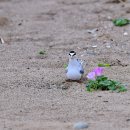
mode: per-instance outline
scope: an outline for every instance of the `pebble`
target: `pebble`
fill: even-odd
[[[74,129],[79,129],[77,130],[82,129],[88,128],[88,124],[85,122],[81,122],[83,121],[79,122],[78,122],[74,124]]]
[[[111,48],[111,43],[106,43],[106,48]]]
[[[77,47],[77,49],[82,49],[79,47]]]
[[[126,32],[125,31],[123,35],[126,36],[129,34]]]
[[[0,38],[0,43],[3,44],[5,43],[3,39],[4,38]]]
[[[91,30],[87,30],[87,32],[91,34],[95,34],[96,32],[97,30],[98,32],[98,28],[95,28]]]
[[[130,119],[125,120],[128,121],[130,121]]]
[[[91,47],[96,48],[97,48],[97,45],[94,45]]]
[[[21,23],[17,24],[20,26],[23,24]]]
[[[85,55],[83,54],[80,56],[83,57]]]
[[[107,45],[106,48],[111,48],[111,46],[109,45]]]
[[[110,16],[107,17],[108,20],[112,20],[112,17]]]

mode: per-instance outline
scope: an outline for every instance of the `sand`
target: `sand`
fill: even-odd
[[[123,3],[118,3],[108,0],[29,0],[0,0],[0,37],[4,39],[5,43],[0,44],[0,129],[3,130],[72,130],[75,123],[79,121],[87,122],[89,126],[87,130],[130,130],[130,49],[130,25],[119,27],[114,26],[111,19],[121,17],[126,18],[130,18],[130,2],[129,0]],[[119,93],[107,91],[99,91],[90,93],[86,91],[84,83],[70,82],[65,81],[66,77],[65,72],[64,65],[68,63],[68,54],[70,50],[75,50],[79,58],[85,61],[85,72],[84,76],[100,63],[107,63],[112,64],[112,67],[106,68],[104,74],[110,78],[121,82],[127,85],[128,91],[123,93]],[[39,54],[40,51],[45,51],[44,55]],[[124,35],[124,31],[128,33],[128,35]]]

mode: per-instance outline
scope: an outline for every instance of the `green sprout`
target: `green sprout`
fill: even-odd
[[[46,53],[46,51],[39,51],[40,56],[41,55],[45,55]]]
[[[117,18],[119,19],[113,19],[113,22],[115,26],[122,26],[126,25],[130,23],[130,20],[121,18]]]
[[[65,64],[62,66],[66,69],[68,66],[69,65]]]
[[[110,67],[112,65],[108,64],[99,63],[98,66],[99,67]]]

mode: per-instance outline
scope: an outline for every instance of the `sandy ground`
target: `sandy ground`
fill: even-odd
[[[121,17],[130,18],[130,1],[123,3],[114,3],[109,0],[36,0],[0,0],[0,36],[5,40],[5,44],[0,44],[0,130],[72,130],[74,122],[83,121],[87,122],[89,126],[88,130],[130,130],[130,49],[130,25],[122,27],[116,27],[111,23],[111,18]],[[128,86],[128,91],[124,93],[113,93],[108,91],[88,93],[85,89],[85,84],[73,82],[65,82],[65,70],[63,66],[68,62],[68,54],[70,50],[75,50],[79,58],[85,60],[85,75],[100,63],[104,62],[112,64],[113,66],[105,70],[105,74],[110,78],[121,81]],[[97,28],[96,32],[91,34],[87,31]],[[46,54],[42,56],[38,53],[41,51],[46,51]],[[124,36],[124,32],[128,32],[128,35]],[[91,46],[96,46],[95,48]]]

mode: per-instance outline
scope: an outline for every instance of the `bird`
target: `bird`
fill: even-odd
[[[67,80],[72,80],[76,81],[81,79],[84,73],[83,64],[84,63],[80,60],[76,58],[76,52],[74,51],[70,51],[69,54],[69,61],[68,65],[66,69],[66,72]]]

